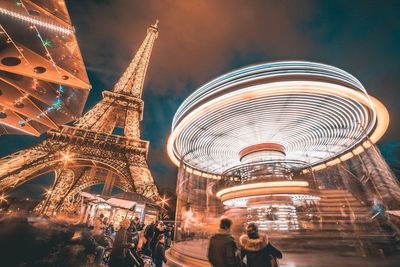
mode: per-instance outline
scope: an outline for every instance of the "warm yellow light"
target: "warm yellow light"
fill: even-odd
[[[357,91],[342,86],[329,84],[330,85],[322,84],[319,88],[314,90],[314,93],[323,93],[335,95],[356,100],[366,106],[372,106],[376,114],[376,126],[369,136],[370,142],[365,142],[339,157],[313,167],[314,172],[339,163],[363,152],[364,148],[368,148],[372,145],[371,141],[374,145],[384,134],[388,128],[390,119],[388,111],[384,105],[377,99],[371,96],[367,96]],[[194,110],[189,114],[178,124],[169,137],[167,143],[167,152],[169,157],[174,164],[178,166],[180,165],[180,155],[176,155],[174,147],[176,140],[182,131],[189,125],[205,114],[216,110],[221,109],[225,106],[229,105],[236,101],[241,101],[244,96],[222,96],[201,106]],[[261,90],[253,92],[249,92],[245,94],[252,98],[257,97],[271,95],[289,94],[294,92],[309,93],[307,94],[313,93],[313,90],[303,85],[304,89],[299,87],[295,88],[285,87],[285,82],[278,83],[281,87],[274,90]],[[218,175],[208,174],[193,170],[193,172],[198,172],[198,174],[208,178],[220,178]],[[317,84],[314,82],[308,82],[311,84]],[[273,85],[277,86],[278,82]]]
[[[241,185],[223,189],[217,192],[215,196],[220,197],[225,194],[233,192],[246,190],[262,188],[275,187],[308,187],[309,183],[305,181],[276,181],[272,182],[266,182],[247,184]]]
[[[66,153],[62,153],[62,160],[66,163],[67,163],[71,160],[71,156],[68,151]]]
[[[7,199],[6,197],[3,193],[0,197],[0,202],[4,202],[5,201],[6,203]]]
[[[164,196],[165,197],[160,198],[160,201],[163,208],[165,204],[166,205],[169,206],[168,201],[169,199]]]

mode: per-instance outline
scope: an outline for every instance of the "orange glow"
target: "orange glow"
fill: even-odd
[[[260,85],[247,88],[245,92],[242,90],[218,97],[198,107],[181,120],[172,132],[168,139],[167,148],[168,155],[173,163],[178,166],[180,165],[180,155],[177,155],[174,147],[176,139],[178,139],[180,134],[192,123],[208,113],[216,111],[237,102],[243,101],[243,98],[256,98],[268,96],[291,94],[322,94],[338,96],[355,100],[374,110],[376,114],[376,126],[373,131],[368,134],[372,143],[376,143],[385,133],[389,124],[389,114],[386,108],[380,101],[373,97],[366,95],[361,92],[343,86],[319,82],[302,82],[296,87],[287,82],[280,82]],[[360,154],[364,149],[372,145],[367,141],[339,157],[314,166],[312,170],[318,170],[326,168],[328,166],[332,166],[344,160],[349,159],[355,155]],[[208,174],[194,170],[192,170],[194,174],[200,175],[204,177],[217,179],[221,177],[217,174]]]
[[[240,158],[242,158],[247,155],[254,152],[263,151],[265,150],[270,151],[275,151],[280,152],[283,154],[285,154],[285,149],[282,145],[273,143],[260,143],[262,144],[258,144],[247,147],[239,152]]]
[[[223,189],[217,192],[216,195],[217,197],[221,198],[223,195],[234,192],[243,191],[254,189],[260,189],[274,187],[308,187],[309,183],[305,181],[276,181],[272,182],[266,182],[247,184],[232,187]]]

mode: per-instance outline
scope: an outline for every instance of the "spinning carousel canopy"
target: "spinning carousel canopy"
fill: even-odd
[[[183,102],[175,115],[172,126],[172,132],[168,142],[168,154],[177,166],[181,162],[198,171],[219,175],[228,169],[246,162],[278,159],[292,161],[302,161],[313,167],[324,166],[339,158],[346,159],[361,151],[366,138],[375,143],[387,129],[389,119],[386,108],[376,99],[368,95],[362,84],[354,77],[345,71],[328,65],[310,62],[290,61],[263,64],[246,67],[221,76],[200,87]]]

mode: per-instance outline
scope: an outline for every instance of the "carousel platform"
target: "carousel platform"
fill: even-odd
[[[329,251],[325,249],[316,250],[318,249],[309,250],[301,241],[296,242],[300,247],[295,250],[286,250],[281,248],[284,257],[279,262],[280,266],[293,267],[314,267],[343,266],[354,266],[373,267],[377,266],[390,267],[399,266],[400,258],[400,253],[398,252],[386,257],[382,255],[366,256],[356,255],[353,253],[347,253],[344,251],[336,251],[334,247]],[[200,239],[175,243],[166,253],[167,259],[167,266],[174,267],[211,267],[210,263],[207,260],[207,255],[208,239]]]

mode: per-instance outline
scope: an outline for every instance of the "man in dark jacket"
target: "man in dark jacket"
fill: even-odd
[[[249,223],[247,227],[247,234],[240,236],[241,254],[242,258],[246,257],[248,267],[272,267],[271,262],[272,261],[276,260],[276,258],[282,258],[282,253],[268,242],[267,237],[259,234],[257,224],[253,223]]]
[[[153,259],[154,257],[154,262],[156,266],[157,267],[162,267],[164,261],[165,264],[167,261],[165,254],[165,248],[164,244],[165,240],[165,236],[161,234],[157,238],[158,241],[156,245],[155,244]]]
[[[211,264],[215,267],[237,267],[241,266],[240,261],[240,257],[238,249],[235,241],[233,237],[230,232],[232,221],[229,219],[222,219],[220,223],[220,227],[219,232],[211,237],[208,250],[208,259]]]
[[[105,250],[105,247],[102,246],[97,242],[92,233],[92,229],[84,228],[82,235],[82,243],[85,249],[88,253],[91,253],[95,254],[95,260],[96,264],[100,265],[102,262]]]

